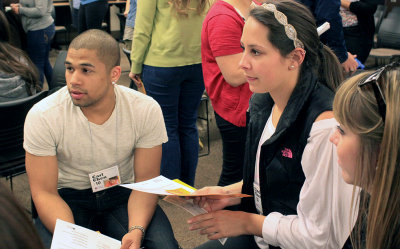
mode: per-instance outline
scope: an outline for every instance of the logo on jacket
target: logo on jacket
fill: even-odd
[[[291,158],[293,157],[292,152],[290,149],[286,148],[285,148],[280,152],[282,152],[282,156],[284,157]]]

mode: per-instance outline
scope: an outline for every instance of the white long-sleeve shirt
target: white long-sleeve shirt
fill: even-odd
[[[342,177],[340,168],[337,160],[336,147],[329,141],[329,137],[337,124],[336,120],[332,118],[315,122],[311,128],[310,135],[303,153],[301,163],[305,177],[305,181],[300,193],[299,202],[297,206],[297,215],[283,215],[277,212],[273,212],[267,215],[264,221],[262,231],[262,238],[255,236],[255,239],[259,247],[263,249],[269,248],[269,245],[278,246],[282,248],[305,248],[313,249],[322,248],[326,249],[330,248],[335,249],[342,248],[350,233],[354,225],[354,221],[350,221],[351,217],[350,213],[353,189],[353,186],[345,183]],[[260,146],[275,132],[271,122],[267,122],[266,127],[260,140],[257,156],[259,157]],[[255,172],[255,185],[259,182],[258,169]],[[255,163],[259,163],[258,157]]]

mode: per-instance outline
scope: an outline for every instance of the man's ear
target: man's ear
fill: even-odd
[[[120,66],[116,66],[112,68],[111,71],[111,78],[112,82],[117,82],[121,75],[121,68]]]

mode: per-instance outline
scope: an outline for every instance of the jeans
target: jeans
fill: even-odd
[[[204,85],[201,64],[196,64],[179,67],[156,67],[144,65],[143,67],[142,78],[147,94],[155,99],[160,105],[164,116],[168,137],[168,142],[162,145],[162,153],[161,174],[170,179],[179,179],[193,187],[198,160],[199,141],[196,123],[197,117],[197,112],[204,89]]]
[[[49,61],[49,53],[51,48],[51,44],[55,34],[55,27],[54,23],[44,29],[32,31],[27,31],[27,52],[29,56],[32,61],[36,66],[39,72],[41,85],[43,87],[44,77],[46,77],[47,82],[51,82],[53,69]]]
[[[247,127],[239,127],[225,120],[221,117],[215,112],[216,123],[219,129],[221,136],[222,140],[223,154],[223,162],[221,175],[218,184],[220,186],[224,186],[232,184],[241,181],[243,178],[243,170],[245,147]]]
[[[259,249],[254,239],[254,236],[250,235],[241,235],[243,236],[232,237],[227,239],[226,243],[223,245],[217,240],[211,240],[195,248],[196,249],[248,249]]]
[[[79,9],[78,16],[78,33],[81,33],[87,30],[92,29],[101,29],[102,25],[102,23],[106,15],[108,8],[108,4],[107,0],[99,0],[94,2],[93,2],[83,5],[81,4]]]
[[[113,238],[119,240],[128,232],[128,222],[127,203],[132,190],[122,187],[115,187],[92,194],[92,189],[81,190],[69,189],[65,188],[59,190],[59,194],[71,209],[76,224],[95,231],[99,231],[103,234]],[[167,217],[161,208],[157,205],[152,219],[146,230],[145,237],[142,246],[148,249],[156,249],[160,248],[171,249],[178,249],[178,244],[174,237],[172,228]],[[38,217],[33,221],[46,248],[50,248],[52,235],[45,227]]]

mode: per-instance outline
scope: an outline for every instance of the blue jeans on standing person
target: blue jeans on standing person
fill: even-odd
[[[201,64],[192,65],[177,67],[156,67],[143,65],[142,78],[147,94],[155,99],[161,107],[163,113],[168,135],[168,142],[162,145],[162,153],[161,174],[170,179],[179,179],[193,187],[198,160],[199,140],[196,122],[198,109],[204,89],[204,85]]]
[[[41,86],[43,86],[44,78],[45,76],[48,83],[52,78],[52,74],[53,70],[51,65],[49,61],[49,53],[51,48],[51,44],[55,34],[55,27],[54,23],[44,29],[36,30],[27,32],[27,52],[29,56],[32,61],[36,66],[39,72],[40,76]]]
[[[81,3],[78,13],[78,32],[79,34],[87,30],[92,29],[101,29],[102,25],[102,23],[105,17],[108,10],[108,1],[106,0],[96,0],[96,1],[85,4],[84,5],[82,0]]]
[[[91,189],[79,190],[71,189],[67,188],[59,189],[59,193],[61,197],[68,205],[73,213],[75,224],[82,226],[95,231],[99,231],[103,234],[118,240],[122,240],[122,238],[128,231],[129,222],[127,209],[127,205],[131,190],[126,188],[117,186],[109,189],[94,193]],[[179,249],[178,244],[174,237],[171,225],[167,217],[161,208],[157,205],[152,219],[146,230],[144,239],[142,245],[147,249],[157,249],[161,248],[168,249]],[[39,218],[35,218],[34,222],[40,236],[46,248],[50,248],[52,238],[52,234],[47,230]]]
[[[220,132],[222,140],[223,160],[222,171],[218,182],[218,186],[226,186],[241,181],[243,178],[243,169],[245,149],[246,137],[247,131],[247,127],[240,127],[233,124],[227,121],[220,116],[214,111],[217,126]]]

